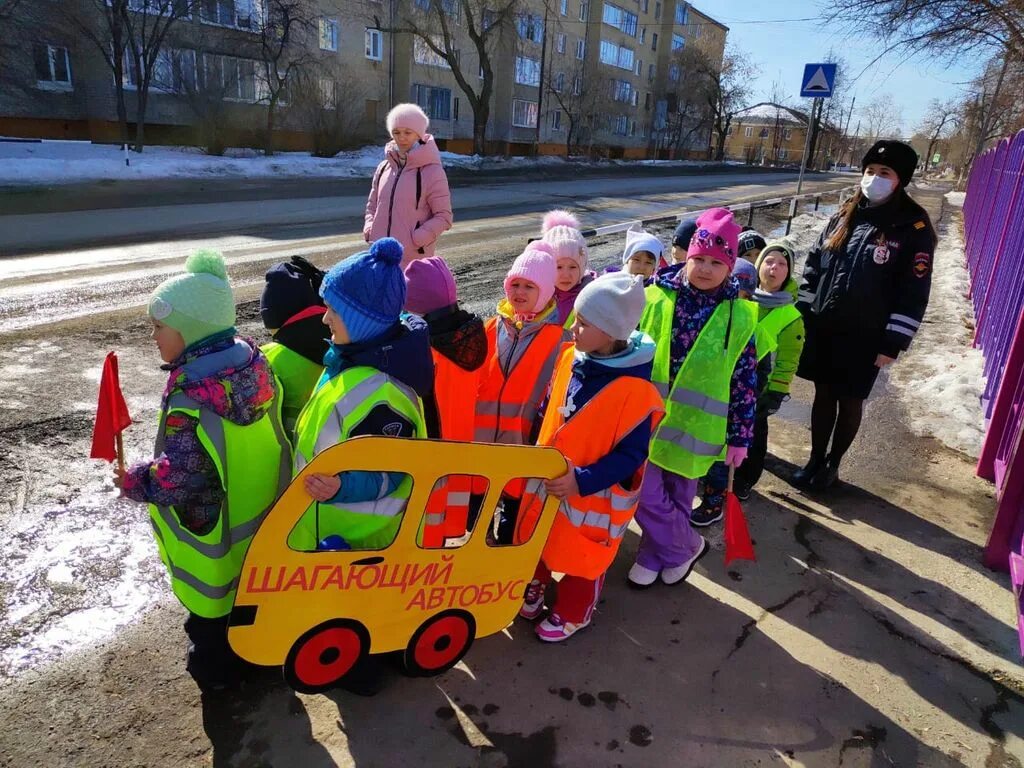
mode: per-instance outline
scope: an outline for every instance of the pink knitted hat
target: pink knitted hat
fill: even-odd
[[[414,314],[423,315],[452,305],[457,302],[456,284],[453,276],[444,259],[435,256],[427,258],[414,260],[407,265],[404,272],[407,285],[405,310]]]
[[[585,239],[580,232],[580,223],[576,216],[565,210],[554,210],[547,213],[544,217],[542,227],[542,240],[551,245],[556,263],[563,258],[572,258],[577,264],[582,272],[586,271],[589,261],[589,255]]]
[[[726,208],[713,208],[704,212],[696,221],[697,229],[690,242],[687,253],[687,258],[698,256],[708,256],[727,264],[731,271],[736,262],[738,247],[738,238],[741,228],[734,220],[733,213]]]
[[[509,290],[509,286],[514,279],[521,278],[530,281],[539,288],[540,294],[533,312],[540,312],[551,300],[554,294],[557,269],[554,253],[550,244],[543,241],[536,241],[527,245],[526,250],[515,259],[504,281],[504,289],[507,297]]]
[[[418,105],[410,103],[401,103],[391,109],[386,118],[386,124],[389,135],[396,128],[405,128],[410,129],[417,133],[421,138],[426,135],[429,127],[429,118]]]

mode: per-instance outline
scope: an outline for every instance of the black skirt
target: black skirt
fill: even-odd
[[[875,364],[883,340],[884,330],[863,330],[835,329],[821,323],[817,318],[805,317],[806,336],[797,375],[818,385],[827,386],[835,396],[856,399],[868,399],[880,370]]]

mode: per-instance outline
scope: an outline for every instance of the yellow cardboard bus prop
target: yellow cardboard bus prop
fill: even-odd
[[[263,521],[246,554],[228,629],[229,643],[240,657],[257,665],[282,665],[287,682],[296,690],[315,691],[331,687],[347,675],[365,655],[404,650],[406,670],[413,675],[435,675],[453,667],[464,656],[475,638],[497,633],[514,620],[538,561],[558,507],[558,499],[549,497],[533,534],[522,544],[497,546],[490,523],[499,504],[510,502],[505,487],[534,490],[541,481],[562,476],[568,469],[562,454],[552,448],[413,440],[368,436],[351,439],[320,453],[292,482]],[[296,551],[288,546],[289,535],[311,504],[302,479],[309,473],[335,474],[347,470],[403,472],[412,477],[413,487],[395,538],[389,546],[380,550]],[[449,476],[473,476],[479,512],[476,524],[456,548],[423,548],[422,530],[428,499],[437,484]]]

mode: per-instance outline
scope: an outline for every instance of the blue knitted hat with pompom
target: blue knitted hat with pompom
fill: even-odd
[[[406,281],[400,265],[403,253],[402,245],[394,238],[386,237],[374,242],[368,251],[361,252],[345,259],[330,269],[324,277],[320,292],[328,306],[340,316],[345,325],[352,342],[361,342],[381,334],[397,321],[403,309],[406,297]]]

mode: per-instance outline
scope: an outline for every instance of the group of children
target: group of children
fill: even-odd
[[[793,249],[784,241],[769,243],[740,227],[727,209],[717,208],[679,224],[668,261],[658,237],[640,230],[628,231],[621,266],[598,276],[589,270],[588,246],[575,216],[560,210],[545,215],[540,239],[530,242],[509,268],[495,315],[485,320],[459,307],[453,275],[442,257],[410,261],[403,273],[401,244],[386,237],[324,272],[299,257],[268,270],[260,314],[273,340],[261,347],[236,335],[234,305],[222,257],[208,252],[189,257],[184,274],[159,285],[148,304],[155,339],[170,376],[163,398],[155,460],[134,465],[116,480],[127,498],[149,503],[161,556],[171,573],[173,589],[189,611],[189,669],[201,685],[217,684],[234,663],[226,639],[227,618],[245,547],[279,492],[321,451],[351,437],[366,435],[554,446],[566,457],[569,472],[533,490],[523,482],[504,488],[494,522],[479,515],[484,492],[475,478],[449,477],[448,503],[431,510],[421,534],[421,546],[458,546],[479,522],[496,546],[528,539],[546,494],[561,499],[558,513],[520,612],[544,642],[561,642],[589,624],[605,579],[629,523],[635,516],[643,535],[628,581],[635,589],[684,581],[708,546],[696,527],[720,520],[723,477],[736,470],[738,492],[747,494],[762,472],[768,420],[786,396],[802,343],[802,327],[794,306]],[[411,493],[411,478],[399,472],[344,471],[334,475],[305,473],[303,486],[313,501],[288,540],[298,550],[383,549],[394,539]],[[544,604],[555,573],[563,574],[548,610]],[[701,507],[693,507],[703,480]]]

